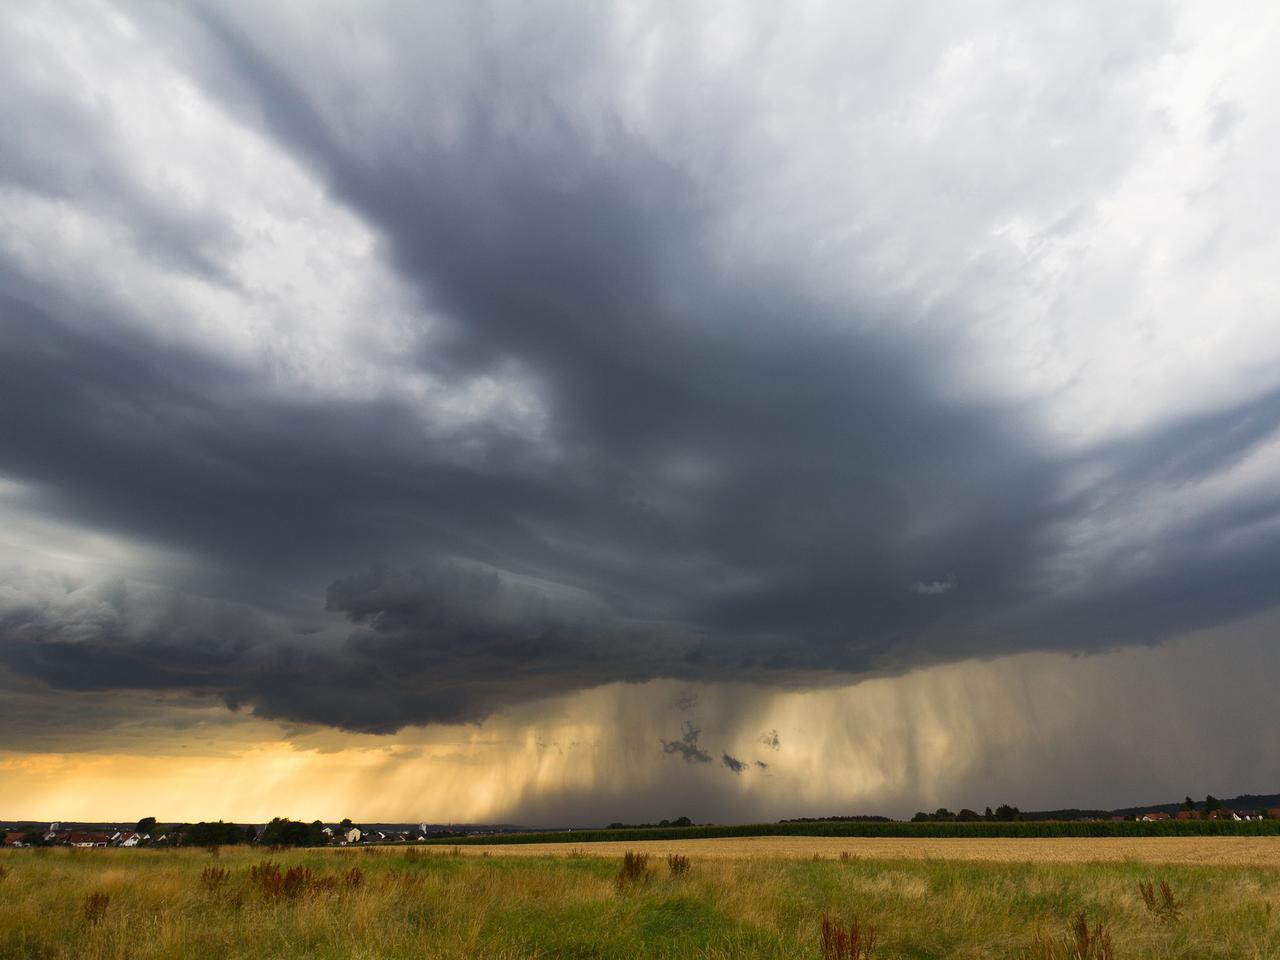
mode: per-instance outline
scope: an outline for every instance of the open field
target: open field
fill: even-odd
[[[1054,863],[1110,862],[1131,860],[1152,863],[1280,867],[1280,837],[1139,837],[1117,838],[935,838],[737,837],[687,840],[616,841],[585,843],[471,845],[458,847],[465,854],[487,853],[505,856],[564,856],[576,850],[595,856],[621,857],[626,850],[642,851],[660,858],[675,853],[701,858],[788,858],[839,857],[843,851],[870,860],[908,859]]]
[[[1255,862],[1264,852],[1224,840],[1171,840],[1168,844],[1223,844],[1222,854],[1204,847],[1192,855],[1213,864],[1131,859],[1073,863],[1065,847],[1019,844],[1002,860],[923,859],[909,847],[858,846],[859,856],[805,859],[797,846],[781,857],[774,838],[756,845],[707,841],[681,844],[691,859],[686,873],[674,875],[664,858],[651,856],[638,877],[619,885],[620,860],[603,844],[583,854],[556,855],[547,846],[461,853],[432,848],[373,848],[369,851],[224,849],[216,855],[203,850],[23,850],[0,853],[0,958],[125,960],[216,958],[494,958],[651,958],[717,960],[732,958],[823,959],[822,916],[876,931],[872,958],[987,958],[1165,960],[1172,958],[1280,958],[1280,866]],[[1175,907],[1147,907],[1138,884],[1166,882]],[[1083,912],[1091,944],[1076,953],[1067,925]],[[1083,848],[1074,859],[1098,859],[1096,842],[1067,841]],[[963,848],[938,842],[924,844],[939,852]],[[822,853],[834,853],[841,845],[820,840]],[[757,854],[724,856],[726,848]]]

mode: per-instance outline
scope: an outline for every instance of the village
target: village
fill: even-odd
[[[264,843],[274,846],[279,838],[272,836],[272,825],[282,823],[304,827],[286,845],[308,846],[410,843],[452,837],[470,836],[482,832],[474,829],[421,824],[415,829],[382,829],[356,826],[347,820],[335,825],[309,824],[278,820],[270,824],[255,825],[219,824],[175,825],[166,829],[143,821],[134,826],[102,827],[91,829],[55,821],[43,828],[26,825],[9,826],[3,829],[3,846],[15,848],[28,847],[114,848],[200,846],[222,843]]]

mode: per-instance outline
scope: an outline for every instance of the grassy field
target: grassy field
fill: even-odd
[[[1076,862],[1047,858],[1026,845],[981,861],[897,848],[840,857],[838,845],[822,839],[791,856],[732,854],[698,841],[667,847],[689,857],[688,870],[675,875],[657,846],[636,877],[620,880],[621,861],[610,848],[592,847],[593,854],[536,849],[455,852],[428,848],[272,852],[242,848],[154,851],[6,850],[0,857],[0,958],[369,958],[802,958],[864,959],[868,930],[875,929],[871,958],[1032,958],[1036,960],[1178,958],[1280,958],[1280,867],[1273,852],[1226,840],[1164,840],[1164,844],[1200,844],[1178,862],[1137,847],[1118,861],[1088,841],[1074,841]],[[858,953],[835,935],[857,924]],[[1151,907],[1139,887],[1150,882]],[[1082,913],[1087,930],[1070,928]],[[824,947],[823,916],[832,924]],[[1226,844],[1218,853],[1203,845]]]

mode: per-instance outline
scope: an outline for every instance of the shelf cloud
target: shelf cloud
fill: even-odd
[[[643,742],[650,763],[706,768],[707,783],[763,784],[797,741],[746,716],[734,743],[708,739],[707,690],[734,684],[771,696],[804,696],[993,658],[1138,650],[1197,631],[1202,640],[1280,604],[1280,340],[1274,336],[1280,199],[1262,165],[1277,144],[1276,66],[1258,40],[1275,10],[1240,4],[1234,21],[1197,2],[1084,5],[1073,18],[1011,2],[974,10],[927,3],[903,30],[899,5],[871,2],[827,9],[436,4],[429,7],[206,3],[147,8],[98,3],[9,7],[0,18],[0,567],[0,677],[42,715],[122,717],[162,698],[171,719],[212,709],[292,730],[390,737],[429,724],[479,724],[604,687],[671,684],[687,709],[667,707]]]

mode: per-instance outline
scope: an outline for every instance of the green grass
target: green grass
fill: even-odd
[[[216,859],[204,851],[6,851],[0,857],[0,954],[2,958],[136,960],[251,957],[386,960],[401,958],[589,958],[593,960],[758,958],[822,958],[819,935],[822,916],[876,925],[876,958],[1031,958],[1036,928],[1060,940],[1071,918],[1081,912],[1110,932],[1119,960],[1197,958],[1280,958],[1280,867],[1170,866],[1134,862],[1053,864],[906,860],[705,860],[695,857],[687,875],[672,878],[663,861],[653,860],[648,878],[617,887],[618,860],[592,857],[462,857],[440,852],[381,849],[374,853],[304,851],[280,853],[226,847]],[[250,880],[249,867],[267,860],[311,869],[310,884],[294,896],[268,897]],[[1141,881],[1167,881],[1181,903],[1181,917],[1165,924],[1149,913],[1137,888]],[[205,889],[200,872],[210,866],[226,868],[230,877],[215,890]],[[94,924],[83,907],[94,892],[108,896],[105,914]]]

